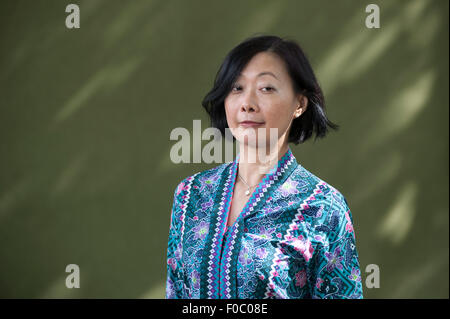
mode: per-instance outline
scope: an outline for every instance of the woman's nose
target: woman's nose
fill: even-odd
[[[259,110],[258,105],[257,107],[258,104],[252,92],[246,92],[246,94],[243,99],[241,108],[243,112],[255,112]]]
[[[256,111],[254,106],[250,104],[246,103],[247,104],[242,105],[242,111],[245,112],[254,112]]]

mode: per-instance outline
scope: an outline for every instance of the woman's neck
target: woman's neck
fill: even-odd
[[[273,149],[269,148],[263,150],[245,145],[240,146],[238,173],[245,181],[250,186],[257,185],[262,179],[278,162],[286,153],[290,147],[286,144],[276,145]]]

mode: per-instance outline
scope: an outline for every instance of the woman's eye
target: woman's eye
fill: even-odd
[[[275,89],[275,88],[268,86],[270,87],[263,87],[261,90],[265,91],[263,92],[268,92],[276,90]],[[242,87],[238,85],[236,85],[232,87],[232,91],[238,91],[242,90]]]

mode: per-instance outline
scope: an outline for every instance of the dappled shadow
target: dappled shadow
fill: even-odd
[[[2,5],[0,28],[4,50],[0,52],[2,99],[0,110],[0,236],[0,269],[0,297],[87,298],[163,298],[164,291],[169,220],[175,186],[187,176],[218,164],[174,164],[170,162],[170,130],[182,126],[191,131],[193,119],[201,119],[203,130],[210,124],[200,103],[206,93],[225,54],[242,39],[258,32],[271,33],[297,39],[310,59],[324,90],[329,118],[342,128],[320,141],[292,147],[300,164],[336,188],[346,197],[353,215],[363,280],[367,264],[380,265],[381,288],[363,290],[367,298],[448,297],[448,3],[444,1],[379,1],[381,12],[381,29],[367,29],[364,25],[366,5],[358,1],[232,1],[212,3],[203,1],[130,1],[80,1],[81,27],[78,31],[65,29],[65,4],[58,1],[9,1]],[[81,289],[65,289],[65,266],[72,263],[80,266]]]

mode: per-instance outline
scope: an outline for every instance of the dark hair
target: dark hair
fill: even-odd
[[[272,52],[278,55],[285,63],[293,83],[293,88],[296,94],[300,93],[308,98],[308,105],[305,112],[298,118],[293,119],[288,138],[288,142],[296,144],[302,143],[309,139],[315,130],[315,140],[319,137],[323,137],[327,134],[328,126],[336,130],[340,126],[329,121],[325,113],[325,103],[323,94],[309,62],[303,51],[295,41],[269,35],[258,35],[246,39],[230,51],[225,58],[216,75],[213,88],[207,94],[202,101],[202,105],[210,116],[211,126],[219,129],[224,137],[227,124],[224,102],[231,90],[233,84],[243,69],[256,54],[262,52]]]

